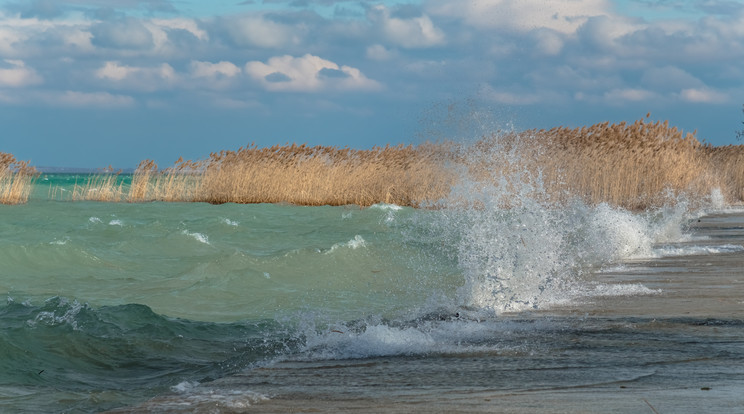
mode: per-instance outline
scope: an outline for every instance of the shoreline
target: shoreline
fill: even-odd
[[[550,325],[550,340],[561,342],[556,356],[544,355],[546,363],[575,354],[558,369],[504,368],[511,355],[488,353],[396,356],[346,360],[287,360],[273,363],[199,385],[186,394],[162,395],[139,406],[109,411],[113,413],[131,413],[143,410],[174,412],[200,412],[205,411],[274,413],[297,412],[414,413],[447,412],[549,413],[702,412],[731,412],[744,406],[744,376],[741,372],[741,345],[744,341],[744,277],[741,273],[744,250],[731,253],[667,257],[635,261],[624,264],[623,270],[595,274],[596,282],[616,285],[640,283],[661,293],[635,296],[598,296],[574,306],[503,316],[504,321],[512,319],[535,325]],[[703,243],[712,245],[744,244],[744,212],[709,214],[690,225],[694,240],[682,244]],[[582,364],[581,359],[604,356],[616,359]],[[469,376],[486,375],[478,381]]]

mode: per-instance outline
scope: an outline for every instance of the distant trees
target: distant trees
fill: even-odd
[[[740,130],[735,132],[738,140],[740,140],[744,139],[744,129]],[[742,105],[742,111],[744,114],[744,105]],[[744,125],[744,121],[742,121],[743,126]]]

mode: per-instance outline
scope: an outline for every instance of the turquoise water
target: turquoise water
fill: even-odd
[[[616,284],[605,284],[597,275],[627,263],[694,254],[710,257],[739,254],[744,248],[737,240],[700,238],[688,227],[703,213],[680,205],[636,214],[606,206],[589,207],[579,203],[558,208],[523,199],[509,210],[487,204],[471,209],[416,210],[383,204],[368,208],[184,203],[113,203],[50,201],[47,196],[56,185],[66,189],[85,176],[46,175],[38,182],[28,205],[0,206],[0,290],[7,298],[0,307],[0,410],[27,412],[95,412],[154,403],[153,411],[216,412],[260,407],[283,396],[306,395],[306,385],[317,381],[319,393],[340,398],[352,391],[372,397],[419,384],[418,391],[456,382],[461,389],[531,389],[559,384],[583,385],[681,374],[673,369],[657,371],[649,367],[672,360],[710,358],[729,367],[742,363],[742,321],[729,318],[714,324],[716,331],[699,328],[699,320],[610,317],[585,321],[582,316],[543,316],[542,312],[568,307],[580,309],[601,297],[632,297],[654,302],[664,291],[641,280]],[[316,374],[328,363],[355,368],[338,377]],[[735,368],[710,372],[708,363],[696,368],[728,380],[737,374]]]

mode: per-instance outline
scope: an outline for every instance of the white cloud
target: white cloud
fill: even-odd
[[[230,62],[222,61],[215,63],[200,61],[192,61],[190,64],[190,73],[195,82],[198,82],[212,88],[226,88],[233,84],[234,82],[242,72],[241,68]]]
[[[562,37],[557,32],[546,30],[541,30],[535,33],[536,46],[541,53],[552,56],[558,54],[562,51],[564,44]]]
[[[191,61],[191,71],[193,76],[208,78],[233,77],[241,73],[241,69],[232,63],[231,62],[223,61],[216,63],[197,61]]]
[[[115,61],[108,61],[102,67],[95,71],[96,77],[100,79],[110,81],[120,85],[143,90],[158,90],[172,85],[179,79],[173,67],[166,63],[157,66],[149,67],[127,66]]]
[[[398,54],[395,52],[387,49],[383,46],[379,44],[376,44],[371,46],[367,47],[366,52],[366,57],[372,60],[382,61],[389,60],[396,56]]]
[[[106,48],[125,50],[133,50],[142,51],[150,49],[155,46],[155,39],[152,32],[147,26],[143,20],[132,18],[129,18],[118,21],[104,21],[96,23],[90,29],[93,35],[91,41],[95,46]]]
[[[154,52],[161,56],[175,54],[179,52],[179,47],[184,48],[188,46],[174,44],[172,37],[176,31],[182,31],[190,34],[197,42],[206,42],[210,39],[208,32],[200,28],[196,21],[182,18],[175,18],[171,19],[153,19],[145,22],[144,25],[151,34],[153,42],[153,48]],[[180,50],[181,54],[191,55],[188,50]]]
[[[93,52],[94,50],[91,40],[93,36],[90,32],[77,28],[73,28],[62,32],[62,38],[65,44],[76,48],[82,51],[89,52]]]
[[[725,103],[729,100],[726,94],[707,88],[688,88],[690,89],[685,89],[680,92],[680,98],[685,101],[693,103],[707,103],[716,104]]]
[[[139,69],[120,65],[119,62],[115,62],[109,61],[104,64],[104,66],[96,71],[96,75],[98,78],[114,80],[115,81],[120,81],[126,78]]]
[[[17,30],[11,27],[4,27],[0,26],[0,54],[7,56],[11,55],[15,55],[17,52],[15,47],[20,41],[25,40],[26,36],[25,36]]]
[[[443,31],[435,26],[429,16],[425,15],[418,17],[406,19],[397,18],[391,16],[389,9],[382,5],[379,5],[372,8],[369,14],[369,18],[373,23],[378,25],[388,40],[404,48],[423,48],[435,46],[439,46],[445,44],[445,35]]]
[[[171,29],[177,29],[186,31],[190,33],[198,39],[202,41],[206,41],[209,40],[209,36],[208,32],[201,28],[199,26],[196,21],[190,19],[180,18],[173,18],[171,19],[152,19],[150,23],[161,28]]]
[[[261,16],[243,16],[240,17],[217,20],[219,24],[223,24],[233,42],[237,45],[243,47],[256,47],[272,49],[300,43],[302,31],[302,26],[295,27],[279,23],[266,19]],[[298,31],[301,33],[294,33]]]
[[[590,17],[609,14],[611,7],[611,2],[607,0],[506,0],[472,1],[433,0],[428,3],[428,10],[434,15],[445,17],[457,17],[462,19],[468,24],[480,29],[489,29],[504,30],[514,32],[524,32],[541,28],[547,28],[564,34],[573,33]]]
[[[368,79],[358,69],[348,66],[340,66],[335,63],[310,54],[300,57],[294,57],[289,55],[273,57],[265,63],[258,61],[248,62],[245,66],[246,73],[256,80],[268,90],[275,91],[311,92],[331,89],[342,90],[378,90],[380,86],[376,81]]]
[[[18,60],[4,59],[5,65],[0,64],[0,86],[13,87],[21,87],[43,83],[42,77],[38,75],[36,71],[32,68],[27,67],[24,61]]]

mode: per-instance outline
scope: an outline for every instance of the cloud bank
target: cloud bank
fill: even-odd
[[[49,107],[106,108],[123,111],[151,108],[201,108],[265,116],[285,114],[288,105],[306,117],[332,117],[340,110],[358,117],[375,117],[394,107],[421,108],[438,101],[462,98],[471,93],[491,104],[534,109],[549,117],[567,116],[566,107],[577,113],[606,114],[658,111],[685,119],[691,111],[731,109],[734,129],[744,90],[744,4],[727,1],[660,2],[595,0],[391,1],[370,2],[342,0],[237,2],[228,9],[207,10],[203,2],[159,0],[0,1],[0,105],[8,107]],[[576,117],[574,123],[588,119]]]

